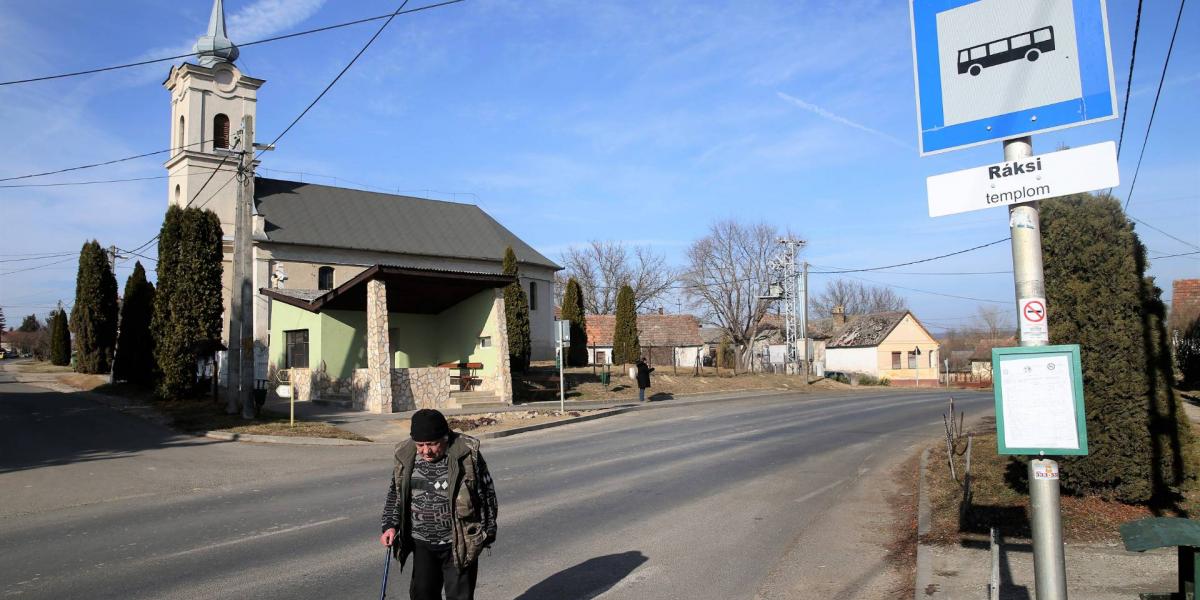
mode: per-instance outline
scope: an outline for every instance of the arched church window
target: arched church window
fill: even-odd
[[[177,184],[175,187],[174,194],[175,203],[178,205],[181,199],[181,186]]]
[[[214,118],[214,148],[230,148],[230,125],[229,118],[223,114],[217,114]]]
[[[331,290],[334,286],[334,268],[327,266],[319,267],[318,274],[318,288],[321,290]]]
[[[185,119],[183,115],[180,115],[179,120],[177,136],[177,145],[178,151],[183,151],[185,144]]]

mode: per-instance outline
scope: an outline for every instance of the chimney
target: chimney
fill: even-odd
[[[835,327],[840,327],[846,323],[846,319],[844,306],[838,305],[833,308],[832,315],[833,323]]]

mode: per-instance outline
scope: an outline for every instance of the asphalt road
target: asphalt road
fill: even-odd
[[[497,482],[500,505],[499,542],[482,559],[478,599],[730,599],[763,597],[787,556],[823,548],[804,532],[823,531],[821,524],[849,521],[839,498],[859,482],[860,475],[939,434],[947,393],[883,390],[861,393],[791,394],[650,410],[485,442],[483,450]],[[183,436],[79,398],[15,384],[0,384],[0,596],[22,598],[377,598],[384,552],[377,542],[379,514],[390,469],[390,446],[300,447],[217,442]],[[850,586],[881,565],[850,559],[832,579]],[[990,411],[990,394],[955,392],[961,407],[974,414]],[[408,572],[392,571],[390,597],[407,597]]]

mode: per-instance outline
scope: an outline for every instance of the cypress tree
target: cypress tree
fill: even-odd
[[[640,355],[640,351],[633,289],[628,285],[623,285],[618,293],[615,318],[613,345],[613,362],[624,364],[636,362]]]
[[[153,355],[153,339],[150,329],[155,293],[153,285],[147,281],[144,269],[139,260],[135,265],[134,270],[126,282],[121,310],[120,328],[117,349],[117,359],[114,364],[114,378],[140,384],[149,384],[153,379],[155,367]]]
[[[163,398],[177,397],[188,392],[195,383],[196,357],[194,350],[197,342],[217,339],[221,332],[222,298],[221,274],[222,270],[221,231],[219,220],[213,211],[192,208],[182,209],[174,205],[168,208],[159,237],[158,287],[154,296],[154,313],[151,323],[154,341],[154,354],[160,377],[156,392]]]
[[[1043,204],[1041,220],[1051,344],[1080,344],[1090,455],[1064,459],[1062,486],[1073,493],[1096,494],[1128,502],[1153,502],[1171,497],[1194,473],[1193,442],[1191,429],[1172,387],[1160,291],[1144,276],[1147,252],[1114,197],[1085,194],[1061,198]]]
[[[70,323],[76,356],[75,371],[82,373],[105,373],[109,371],[115,350],[118,314],[117,285],[106,253],[96,240],[84,244],[80,254],[76,285],[76,295],[70,318]]]
[[[504,289],[505,308],[511,371],[524,372],[528,368],[531,352],[531,340],[528,299],[518,280]],[[503,261],[503,274],[519,278],[517,259],[511,246],[506,248]]]
[[[51,338],[50,357],[51,363],[58,366],[65,366],[70,364],[71,358],[71,338],[65,310],[60,303],[58,308],[51,312],[49,325]]]
[[[575,278],[570,278],[567,283],[563,298],[561,312],[561,318],[570,322],[570,342],[567,357],[567,365],[576,367],[586,366],[588,362],[586,320],[581,287]]]

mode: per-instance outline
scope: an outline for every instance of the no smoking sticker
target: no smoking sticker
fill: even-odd
[[[1019,309],[1020,335],[1022,342],[1049,343],[1048,327],[1046,318],[1047,314],[1045,298],[1023,298],[1018,304]]]

